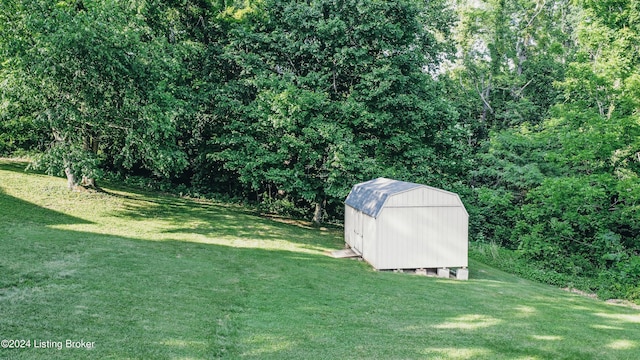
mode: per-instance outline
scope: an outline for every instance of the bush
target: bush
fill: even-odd
[[[521,251],[507,249],[500,246],[494,242],[486,243],[470,242],[469,253],[471,257],[484,263],[502,270],[519,276],[523,278],[538,282],[560,287],[568,287],[577,289],[588,292],[593,292],[602,287],[599,281],[601,279],[585,276],[580,276],[576,274],[569,274],[556,271],[552,269],[545,268],[545,264],[538,262],[532,261],[523,255]]]
[[[273,214],[297,218],[301,218],[305,216],[305,212],[304,209],[299,208],[296,204],[287,197],[281,198],[274,198],[270,197],[265,193],[262,197],[262,201],[259,203],[258,208],[260,212],[264,213]]]

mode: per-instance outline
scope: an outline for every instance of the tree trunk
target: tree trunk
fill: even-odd
[[[492,74],[489,74],[489,79],[485,80],[484,76],[480,77],[479,83],[480,84],[476,83],[476,89],[483,103],[483,108],[481,118],[481,123],[486,124],[489,113],[493,114],[493,110],[489,102],[489,98],[491,93],[492,83]]]
[[[99,139],[92,130],[88,130],[87,133],[88,133],[84,138],[84,150],[92,152],[93,154],[97,154],[98,149],[99,145]],[[96,188],[96,183],[94,178],[91,178],[83,174],[80,184],[84,187]]]
[[[318,224],[322,223],[323,217],[323,201],[319,201],[315,203],[315,209],[313,218],[313,222],[317,224]]]
[[[65,174],[67,178],[67,182],[68,188],[69,190],[73,190],[77,185],[77,181],[76,177],[69,166],[66,166],[65,169]]]

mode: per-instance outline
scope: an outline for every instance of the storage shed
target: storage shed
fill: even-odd
[[[468,264],[468,214],[458,195],[454,193],[424,185],[382,178],[379,178],[354,185],[345,201],[345,240],[348,246],[378,270],[397,269],[466,268]]]

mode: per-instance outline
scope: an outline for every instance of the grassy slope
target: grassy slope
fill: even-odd
[[[341,231],[305,228],[304,224],[286,224],[255,216],[237,207],[160,196],[106,186],[106,193],[66,192],[64,180],[36,174],[24,174],[22,164],[0,160],[0,338],[63,341],[95,341],[95,349],[0,349],[0,358],[31,359],[106,358],[173,359],[247,358],[266,359],[384,359],[434,358],[453,359],[589,359],[640,359],[640,311],[616,306],[522,280],[471,260],[469,281],[464,282],[374,271],[364,262],[330,259],[323,251],[342,247]]]

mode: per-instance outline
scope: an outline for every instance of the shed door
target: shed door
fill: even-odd
[[[363,238],[364,213],[360,212],[361,211],[356,211],[354,221],[354,234],[355,232],[354,241],[354,249],[361,253],[362,252]]]

